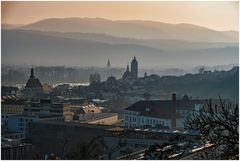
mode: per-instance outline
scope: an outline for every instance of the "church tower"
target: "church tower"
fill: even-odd
[[[107,65],[107,69],[110,69],[110,60],[108,59]]]
[[[123,80],[127,80],[131,78],[132,76],[130,71],[129,70],[129,65],[127,65],[127,69],[123,75],[122,78]]]
[[[34,79],[35,78],[34,75],[34,71],[32,66],[31,71],[30,79]]]
[[[138,63],[134,55],[134,58],[131,63],[131,73],[133,77],[133,78],[137,79],[138,77]]]
[[[36,99],[40,98],[43,93],[43,89],[42,85],[39,80],[39,79],[34,76],[34,70],[32,66],[31,71],[31,73],[29,78],[25,86],[25,88],[23,92],[24,96],[27,100]]]

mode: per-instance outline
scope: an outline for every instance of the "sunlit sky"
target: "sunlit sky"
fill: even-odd
[[[78,17],[88,17],[93,18],[97,17],[110,19],[113,20],[149,20],[170,23],[188,23],[202,26],[217,30],[238,30],[238,25],[239,21],[238,14],[239,11],[238,2],[215,2],[209,2],[205,1],[199,2],[162,2],[164,1],[154,2],[105,2],[58,2],[34,2],[29,1],[27,2],[2,2],[1,8],[2,10],[2,23],[13,24],[28,24],[42,19],[49,18]]]

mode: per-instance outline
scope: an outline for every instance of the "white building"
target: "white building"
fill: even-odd
[[[124,126],[128,128],[139,127],[147,126],[156,127],[180,128],[184,128],[184,121],[187,116],[194,111],[198,111],[207,105],[205,100],[176,100],[176,94],[172,94],[172,100],[157,100],[141,101],[137,102],[130,106],[124,109]]]

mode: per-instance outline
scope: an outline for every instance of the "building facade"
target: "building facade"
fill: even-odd
[[[26,103],[26,105],[24,109],[24,113],[28,114],[43,115],[54,115],[62,117],[70,111],[69,104],[67,103],[57,103],[53,102],[49,99],[41,99],[38,101],[33,101]]]
[[[26,130],[26,126],[27,128],[28,123],[37,121],[39,119],[38,116],[34,115],[13,115],[8,117],[7,126],[8,130],[16,132],[24,133]]]
[[[7,99],[2,102],[1,103],[1,111],[3,115],[3,113],[7,113],[11,114],[9,113],[16,114],[22,114],[24,110],[24,104],[25,106],[24,100],[20,99]]]
[[[73,121],[78,121],[80,123],[94,124],[101,125],[116,125],[114,124],[118,123],[118,114],[116,113],[87,113],[85,114],[74,115],[73,117]]]
[[[66,159],[65,157],[73,148],[82,143],[88,143],[94,138],[99,137],[103,137],[104,135],[105,129],[110,128],[113,126],[105,125],[100,125],[102,126],[91,124],[81,124],[77,122],[45,121],[40,121],[38,122],[34,122],[29,124],[29,126],[27,134],[28,134],[27,139],[31,140],[31,142],[36,148],[36,150],[39,150],[41,159],[42,158],[44,158],[45,154],[53,153],[59,155],[62,160]],[[64,148],[63,150],[64,142],[66,143]]]
[[[206,104],[205,100],[176,100],[176,94],[172,94],[172,100],[152,100],[141,101],[137,102],[130,106],[124,109],[123,115],[124,119],[124,126],[128,128],[139,127],[149,126],[152,127],[173,128],[184,128],[184,121],[186,117],[194,111],[198,111],[203,108]]]
[[[13,139],[1,138],[1,159],[4,160],[22,160],[33,159],[32,156],[33,149],[33,145],[28,143],[22,143],[18,140]]]
[[[196,135],[191,133],[191,132],[175,130],[168,129],[168,130],[165,129],[163,130],[155,128],[140,128],[126,129],[118,127],[113,127],[115,128],[108,129],[106,130],[105,135],[105,140],[108,146],[109,146],[113,149],[118,149],[112,154],[110,159],[119,159],[120,156],[129,154],[131,152],[135,152],[141,150],[145,150],[150,146],[156,144],[160,144],[169,143],[171,139],[171,138],[175,138],[177,136],[185,136],[189,139],[193,139]]]

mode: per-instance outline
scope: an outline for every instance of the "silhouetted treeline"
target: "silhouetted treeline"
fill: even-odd
[[[42,83],[46,82],[46,83],[50,84],[61,83],[73,83],[88,82],[89,80],[90,75],[95,73],[99,73],[101,77],[101,80],[106,80],[108,76],[114,75],[115,77],[120,78],[121,77],[124,70],[123,68],[111,68],[111,69],[96,67],[76,68],[72,67],[56,66],[48,67],[40,66],[38,67],[34,67],[34,70],[35,76],[39,78]],[[20,69],[15,67],[9,67],[7,68],[3,68],[2,77],[2,84],[6,85],[25,84],[30,74],[30,68],[24,67]]]
[[[106,81],[109,76],[113,76],[119,79],[121,78],[126,69],[127,68],[110,68],[110,69],[102,67],[75,67],[53,66],[36,66],[38,67],[34,67],[34,70],[35,76],[39,78],[42,83],[54,84],[57,83],[76,83],[89,82],[90,75],[96,73],[100,74],[101,80],[102,81]],[[2,69],[2,84],[7,85],[25,84],[30,74],[30,70],[31,66],[3,66]],[[139,69],[139,77],[143,77],[145,72],[149,74],[151,74],[155,73],[159,75],[182,75],[186,73],[187,73],[187,71],[176,68],[173,68],[169,69]]]

